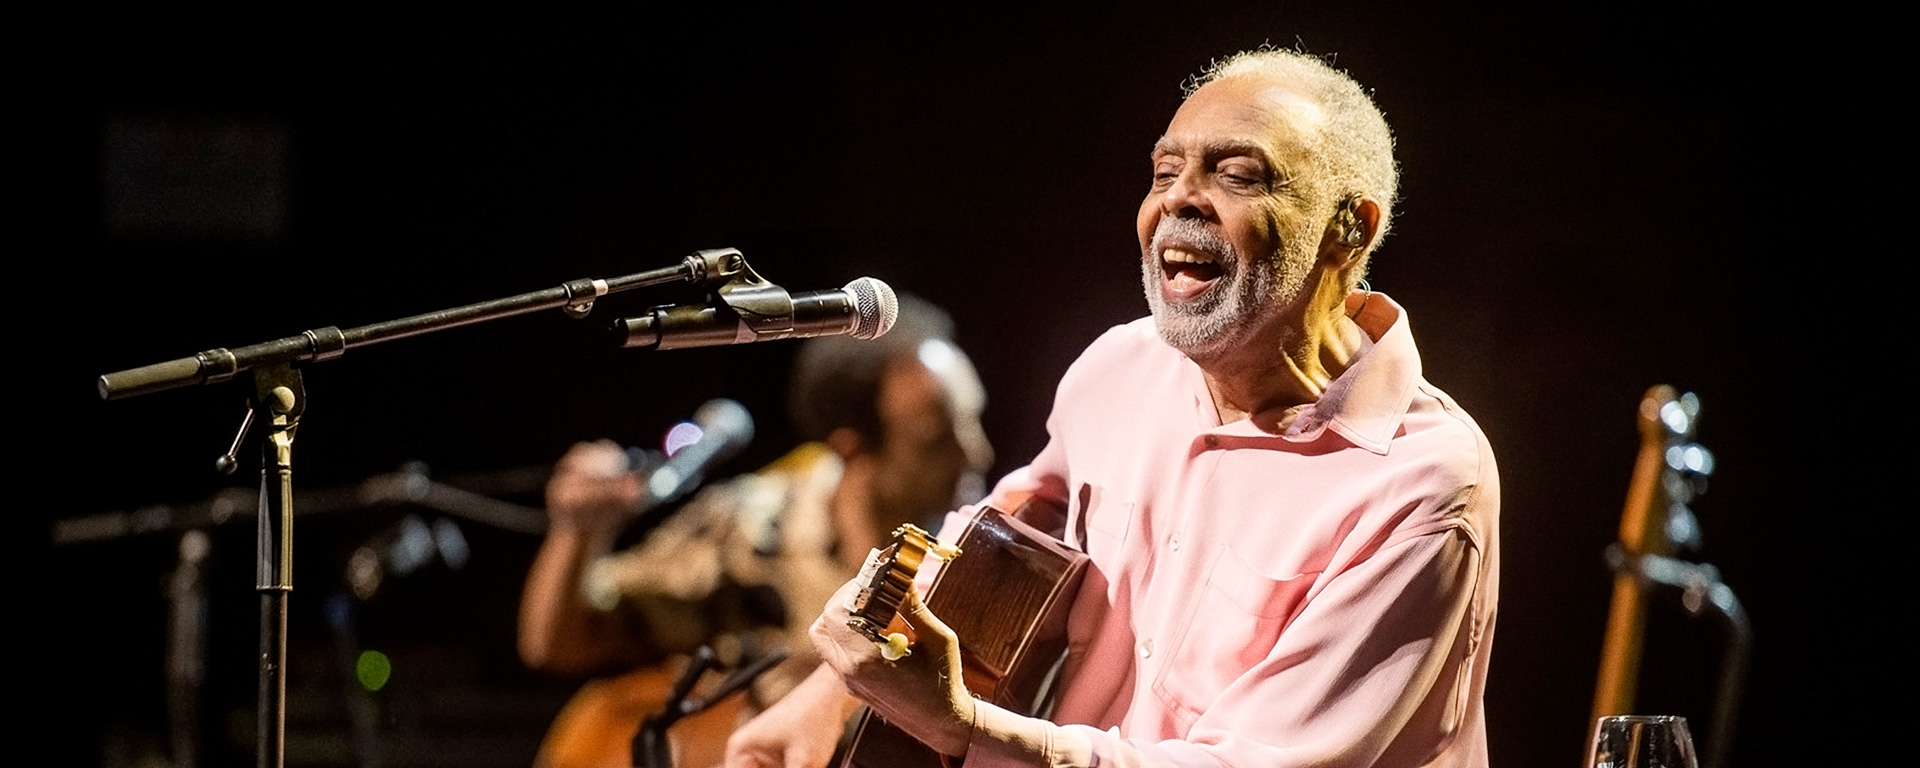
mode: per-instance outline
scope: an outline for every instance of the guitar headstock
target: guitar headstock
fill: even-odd
[[[1700,400],[1693,392],[1679,393],[1668,385],[1658,385],[1649,389],[1640,404],[1639,421],[1642,442],[1640,463],[1636,468],[1634,488],[1630,490],[1628,514],[1623,515],[1620,543],[1631,554],[1671,555],[1677,550],[1697,550],[1700,545],[1700,527],[1690,505],[1694,498],[1705,492],[1707,479],[1714,469],[1714,455],[1694,440],[1700,413]]]
[[[925,530],[910,524],[903,524],[894,531],[892,542],[884,549],[877,551],[869,558],[859,577],[866,584],[856,595],[850,608],[849,626],[882,647],[882,652],[890,659],[902,658],[909,653],[907,637],[890,628],[916,577],[925,557],[930,554],[946,561],[958,556],[959,550],[941,543]]]

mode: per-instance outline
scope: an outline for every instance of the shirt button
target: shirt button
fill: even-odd
[[[1181,537],[1176,533],[1169,537],[1169,546],[1172,551],[1179,551],[1181,544]]]
[[[1153,652],[1153,641],[1149,638],[1142,643],[1139,648],[1140,655],[1143,659],[1151,657]]]

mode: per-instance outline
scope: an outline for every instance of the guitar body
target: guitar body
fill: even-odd
[[[665,666],[640,668],[618,676],[594,680],[583,686],[567,703],[550,727],[533,764],[538,768],[632,768],[635,739],[644,720],[661,713],[681,670]],[[731,696],[700,712],[683,718],[668,731],[675,767],[700,768],[722,764],[726,742],[745,706],[742,696]]]
[[[976,697],[1007,709],[1029,715],[1043,714],[1054,675],[1065,653],[1067,611],[1088,565],[1086,556],[1020,520],[991,507],[982,507],[957,545],[960,555],[943,566],[925,599],[930,609],[953,629],[960,639],[964,683]],[[869,711],[862,715],[851,743],[839,765],[843,768],[941,768],[941,756]],[[897,611],[897,601],[883,611]]]

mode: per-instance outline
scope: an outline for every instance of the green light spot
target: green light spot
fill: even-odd
[[[367,691],[379,691],[388,683],[392,672],[390,659],[383,653],[369,650],[361,652],[356,663],[356,672],[359,681]]]

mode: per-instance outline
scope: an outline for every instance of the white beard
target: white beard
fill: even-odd
[[[1142,262],[1143,288],[1159,334],[1166,343],[1197,361],[1215,357],[1233,348],[1246,334],[1258,328],[1262,318],[1298,300],[1313,265],[1313,252],[1295,246],[1302,238],[1289,238],[1275,256],[1248,263],[1213,227],[1194,219],[1161,218]],[[1192,301],[1168,302],[1161,292],[1164,275],[1159,255],[1168,239],[1175,236],[1195,249],[1214,255],[1221,272],[1214,285]]]

